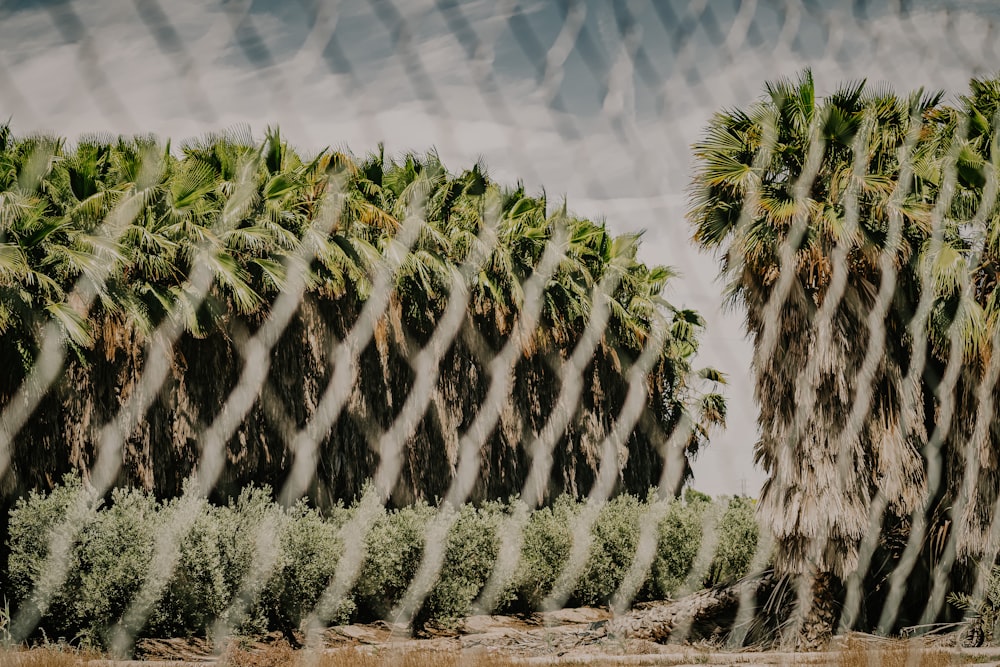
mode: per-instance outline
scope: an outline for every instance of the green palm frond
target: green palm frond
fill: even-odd
[[[23,279],[30,271],[28,260],[22,248],[18,245],[14,243],[0,243],[0,284],[12,285]]]
[[[80,347],[89,347],[94,343],[88,320],[64,302],[56,302],[48,305],[45,309],[58,323],[72,343]]]
[[[253,312],[264,302],[261,296],[254,291],[250,285],[250,273],[239,264],[233,256],[226,253],[207,253],[203,256],[203,260],[208,262],[213,269],[215,277],[219,284],[223,286],[235,305],[238,312],[245,314]]]

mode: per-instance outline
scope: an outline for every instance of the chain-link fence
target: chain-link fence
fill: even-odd
[[[991,639],[996,608],[996,442],[998,209],[995,165],[1000,82],[992,77],[995,9],[991,3],[631,2],[229,2],[198,6],[134,3],[0,2],[0,145],[0,475],[5,495],[6,635],[17,641],[60,633],[128,654],[139,637],[199,632],[215,638],[281,628],[318,646],[329,624],[382,617],[410,630],[479,612],[550,610],[583,603],[610,606],[616,618],[590,636],[816,645],[833,632],[921,633],[963,629],[963,641]],[[634,602],[695,593],[696,604],[661,617],[631,610]]]

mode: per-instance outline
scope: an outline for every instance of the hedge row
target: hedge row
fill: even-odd
[[[275,503],[268,488],[249,488],[227,506],[214,506],[195,492],[164,502],[138,490],[117,489],[105,505],[77,478],[69,477],[49,494],[34,493],[19,501],[9,518],[9,594],[16,607],[38,611],[41,619],[37,633],[108,647],[115,632],[123,631],[132,637],[210,635],[223,626],[241,633],[295,630],[320,602],[344,551],[342,530],[364,501],[321,513],[302,502],[289,509]],[[624,495],[608,501],[595,513],[586,562],[575,582],[560,576],[573,547],[573,532],[588,504],[565,496],[527,516],[519,564],[499,594],[496,612],[533,611],[551,594],[571,606],[608,604],[635,559],[642,517],[659,514],[657,554],[635,600],[664,599],[686,589],[730,581],[747,574],[759,537],[750,500],[742,498],[712,500],[690,495],[684,500],[659,501]],[[335,602],[326,600],[319,610],[333,624],[386,618],[404,595],[420,564],[427,529],[437,510],[423,502],[403,509],[378,511],[363,538],[366,553],[349,594]],[[496,563],[502,525],[520,506],[514,501],[461,506],[447,535],[441,572],[416,616],[417,623],[449,624],[470,613]],[[62,586],[43,572],[54,534],[72,523],[78,527],[65,533],[69,566]],[[80,518],[66,518],[81,507],[89,508]]]

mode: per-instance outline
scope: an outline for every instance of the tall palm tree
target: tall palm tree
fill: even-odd
[[[956,183],[948,214],[951,227],[940,248],[926,259],[938,289],[929,327],[929,343],[940,375],[948,359],[950,338],[956,334],[961,342],[962,375],[954,396],[963,406],[956,410],[949,434],[946,455],[953,458],[949,463],[949,501],[955,500],[967,472],[967,451],[961,444],[979,440],[973,458],[981,469],[973,471],[980,482],[965,491],[971,494],[964,519],[967,523],[957,534],[961,536],[959,552],[982,556],[989,544],[988,529],[994,485],[986,481],[996,475],[994,458],[989,449],[989,438],[974,437],[978,401],[983,399],[976,394],[994,358],[994,335],[998,320],[997,268],[1000,233],[1000,208],[997,204],[998,133],[996,129],[1000,110],[1000,81],[972,79],[970,95],[960,97],[958,106],[944,108],[937,114],[941,134],[954,135],[963,124],[965,132],[954,165]]]
[[[932,480],[933,493],[925,503],[926,519],[919,532],[910,536],[910,550],[919,550],[919,558],[902,572],[896,586],[934,590],[917,622],[931,622],[940,613],[945,589],[969,590],[969,572],[975,573],[974,562],[992,563],[998,548],[991,534],[999,473],[992,433],[996,433],[996,402],[1000,395],[997,383],[1000,359],[996,354],[1000,317],[997,286],[1000,230],[1000,208],[997,203],[1000,132],[1000,79],[971,79],[969,94],[958,99],[958,104],[938,109],[934,118],[941,145],[952,146],[950,160],[941,159],[929,176],[943,182],[949,169],[954,181],[950,198],[943,204],[945,227],[936,248],[925,253],[923,268],[934,289],[927,330],[929,355],[924,381],[927,393],[936,397],[928,417],[928,430],[941,465]],[[949,370],[954,367],[957,371],[949,382]]]
[[[454,472],[448,443],[467,428],[487,393],[492,355],[506,343],[524,309],[524,287],[550,244],[559,241],[562,260],[543,292],[543,320],[529,338],[513,370],[515,388],[489,441],[475,497],[504,496],[521,487],[529,459],[522,446],[525,432],[543,427],[559,389],[559,365],[575,348],[591,316],[590,297],[604,280],[613,314],[593,357],[579,409],[560,441],[560,458],[550,488],[584,492],[597,472],[594,453],[626,397],[626,372],[646,344],[656,317],[673,322],[648,383],[647,420],[630,436],[619,488],[640,492],[659,480],[657,443],[690,413],[692,457],[725,411],[719,396],[707,395],[693,366],[702,321],[695,313],[674,308],[659,296],[673,272],[638,261],[636,236],[614,236],[607,226],[571,215],[566,206],[550,207],[547,198],[495,183],[480,163],[456,175],[447,171],[436,154],[388,156],[383,147],[365,157],[328,149],[306,159],[272,129],[259,141],[241,129],[172,146],[147,138],[87,138],[72,145],[45,137],[19,138],[0,127],[0,348],[24,370],[32,366],[40,326],[59,320],[75,347],[62,377],[16,439],[17,473],[23,487],[43,485],[69,467],[85,468],[93,462],[95,430],[112,418],[143,372],[145,340],[167,317],[185,317],[163,389],[124,447],[121,479],[173,494],[198,459],[198,425],[211,423],[241,373],[240,341],[259,328],[288,280],[290,262],[310,257],[300,308],[275,343],[264,389],[226,445],[229,463],[220,479],[221,495],[252,480],[280,486],[292,455],[282,437],[310,420],[320,393],[330,380],[329,350],[353,325],[370,294],[376,263],[411,216],[422,217],[421,231],[393,278],[389,307],[370,345],[360,352],[361,371],[344,414],[320,443],[319,474],[309,493],[321,503],[352,496],[379,461],[366,439],[394,420],[413,382],[409,360],[437,326],[448,303],[451,280],[477,244],[487,243],[485,262],[467,278],[470,305],[460,333],[441,354],[439,379],[430,408],[406,444],[406,468],[395,502],[440,493]],[[73,284],[90,273],[101,292],[93,308],[79,310],[67,302]],[[211,284],[203,299],[194,299],[189,278],[200,262],[211,266]],[[333,219],[321,230],[316,222],[330,200],[336,203]],[[3,400],[16,390],[24,374],[0,382]],[[111,218],[122,226],[101,237],[102,225]],[[137,204],[128,216],[114,217],[121,206]]]
[[[879,493],[886,499],[889,514],[904,520],[923,498],[924,482],[920,448],[926,437],[920,379],[907,376],[909,305],[900,299],[894,283],[912,274],[928,235],[935,186],[921,178],[924,154],[907,148],[906,136],[934,110],[939,95],[899,98],[890,91],[870,89],[862,82],[845,86],[823,99],[816,96],[812,74],[807,71],[796,80],[767,83],[764,99],[747,109],[716,113],[695,151],[695,171],[688,219],[694,227],[694,239],[702,248],[720,251],[731,300],[746,308],[746,326],[755,343],[754,369],[761,435],[754,454],[769,476],[762,491],[760,513],[776,539],[775,567],[808,582],[812,590],[801,602],[808,609],[801,637],[811,643],[832,631],[834,590],[857,569],[860,543],[869,526],[868,508]],[[906,161],[916,162],[917,177],[899,187]],[[865,365],[869,347],[857,343],[868,340],[884,349]],[[873,399],[855,413],[860,389]]]

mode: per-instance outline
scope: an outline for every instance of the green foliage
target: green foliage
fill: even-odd
[[[424,619],[432,619],[441,625],[451,625],[456,620],[470,614],[472,605],[490,576],[499,550],[498,530],[504,517],[504,506],[499,503],[489,503],[480,509],[468,504],[462,507],[454,524],[448,534],[444,560],[439,577],[418,616],[418,622]]]
[[[32,493],[16,505],[10,516],[10,593],[15,606],[44,605],[39,632],[107,646],[110,630],[122,627],[136,636],[211,636],[217,620],[242,633],[295,630],[313,612],[333,578],[345,548],[342,531],[359,507],[337,507],[323,515],[302,502],[288,509],[276,504],[268,488],[248,488],[226,506],[214,506],[191,487],[180,497],[160,504],[149,493],[116,489],[103,509],[79,478],[69,477],[49,494]],[[719,541],[707,583],[726,582],[744,575],[758,543],[752,503],[745,499],[684,502],[621,495],[605,503],[594,516],[589,550],[579,575],[563,592],[571,605],[605,605],[612,599],[634,560],[643,520],[662,510],[657,554],[637,599],[664,598],[674,593],[690,578],[702,537],[702,523],[710,516],[719,516]],[[420,566],[426,533],[437,509],[423,502],[399,510],[379,510],[363,539],[367,554],[347,599],[319,613],[334,623],[385,618],[401,600]],[[447,534],[441,569],[416,615],[416,624],[450,625],[469,613],[497,563],[500,529],[516,512],[517,506],[494,502],[457,508]],[[573,529],[592,505],[561,495],[550,505],[528,514],[518,566],[500,599],[499,609],[529,611],[537,609],[563,575],[573,544]],[[46,585],[40,568],[49,547],[48,531],[65,520],[74,507],[88,508],[88,520],[71,550],[68,580],[43,605],[35,586]],[[142,591],[150,605],[147,614],[136,616],[131,608]],[[156,549],[169,552],[169,567]]]
[[[705,502],[711,502],[711,496],[702,492],[696,490],[693,488],[689,487],[684,490],[684,501],[689,504],[700,501]]]
[[[122,616],[141,587],[152,560],[157,526],[158,502],[149,494],[134,490],[114,489],[109,508],[96,514],[93,520],[81,532],[69,578],[64,587],[64,591],[77,591],[68,601],[73,612],[62,632],[70,636],[77,634],[95,644],[99,644],[102,634]]]
[[[748,572],[755,553],[759,537],[759,527],[755,517],[755,508],[752,500],[745,497],[736,497],[730,500],[722,517],[719,528],[719,538],[714,557],[704,582],[706,586],[729,584],[745,576]]]
[[[657,553],[651,568],[650,578],[646,584],[645,596],[654,599],[664,599],[672,597],[686,581],[697,557],[703,534],[703,526],[710,503],[700,500],[690,503],[675,500],[670,503],[665,515],[659,524],[659,536]]]
[[[66,476],[61,484],[47,494],[32,491],[26,497],[19,499],[11,512],[8,528],[8,537],[11,553],[9,561],[8,579],[12,594],[16,600],[25,601],[41,577],[41,568],[48,554],[48,535],[65,515],[70,505],[82,491],[82,485],[78,476]]]
[[[216,521],[219,527],[220,561],[222,568],[222,579],[227,599],[232,600],[223,619],[244,632],[250,633],[267,628],[271,607],[266,607],[263,601],[272,599],[266,595],[267,573],[254,571],[269,565],[280,570],[285,555],[294,551],[279,543],[287,523],[285,513],[272,500],[270,487],[245,488],[235,501],[214,510]],[[317,534],[315,539],[320,540],[322,536]],[[246,604],[256,600],[258,604]]]
[[[315,510],[300,502],[283,516],[277,529],[279,554],[273,570],[263,591],[260,605],[265,614],[265,626],[287,630],[296,629],[318,603],[323,592],[334,574],[343,549],[339,531],[345,514],[342,510],[334,513],[332,519],[325,519]],[[336,609],[321,609],[322,615],[334,623],[348,621],[354,609],[353,602],[349,601]]]
[[[549,507],[541,508],[531,514],[524,531],[524,538],[519,565],[511,585],[512,590],[511,607],[523,611],[536,609],[551,592],[558,578],[562,565],[568,558],[572,545],[571,526],[579,511],[579,504],[568,496],[561,496]]]
[[[72,598],[73,589],[50,590],[52,586],[50,579],[43,570],[55,532],[72,507],[97,500],[76,475],[67,475],[61,484],[47,494],[32,492],[26,497],[19,499],[10,514],[8,529],[8,580],[12,599],[18,607],[30,606],[49,614],[53,621],[53,634],[76,636],[76,632],[67,633],[65,628],[71,628],[76,615]],[[79,569],[76,563],[70,563],[71,577],[76,576]]]
[[[369,619],[385,618],[402,597],[419,566],[424,546],[424,532],[435,510],[425,503],[420,502],[412,506],[383,513],[377,517],[365,538],[367,555],[354,590],[355,599],[362,618]]]
[[[161,636],[205,635],[216,618],[224,617],[231,600],[232,589],[228,585],[233,573],[228,573],[225,568],[240,557],[226,550],[226,529],[220,521],[220,510],[211,506],[202,499],[196,505],[193,523],[180,539],[178,561],[150,620],[150,634]],[[180,502],[176,502],[161,515],[167,519],[179,512]]]
[[[970,622],[968,632],[974,644],[980,644],[993,645],[997,643],[1000,618],[1000,567],[994,566],[990,571],[982,600],[977,603],[970,595],[963,593],[950,593],[947,599],[952,605],[965,612],[966,619]]]
[[[608,603],[622,582],[634,558],[638,542],[640,516],[645,508],[638,498],[630,495],[622,495],[611,500],[603,506],[591,531],[593,537],[587,562],[570,598],[571,605],[602,605]]]
[[[523,304],[523,281],[533,274],[550,241],[566,232],[565,254],[545,287],[542,315],[532,336],[539,355],[571,350],[590,318],[592,291],[605,276],[614,274],[610,319],[602,335],[602,353],[616,359],[633,357],[645,348],[656,322],[665,322],[667,333],[650,380],[657,385],[648,405],[670,430],[687,413],[694,421],[688,453],[693,455],[725,413],[724,405],[700,390],[705,378],[715,385],[725,380],[716,370],[691,368],[705,321],[692,311],[675,308],[660,297],[675,271],[640,262],[638,234],[614,235],[605,224],[574,215],[566,207],[552,208],[546,198],[494,182],[479,163],[457,174],[448,171],[434,151],[391,156],[381,150],[364,156],[326,149],[306,158],[286,143],[276,128],[257,138],[245,129],[223,132],[184,142],[180,153],[152,138],[88,137],[73,144],[60,138],[16,135],[7,124],[0,124],[0,341],[0,355],[11,367],[10,380],[0,378],[0,389],[12,391],[36,361],[39,331],[52,322],[84,361],[96,350],[113,351],[134,334],[145,335],[168,317],[177,317],[194,338],[232,329],[233,323],[265,317],[300,256],[308,259],[307,293],[344,299],[345,313],[369,296],[376,262],[408,219],[419,217],[425,224],[394,275],[391,296],[403,314],[401,337],[432,331],[446,305],[455,271],[487,237],[491,238],[480,270],[467,272],[468,318],[491,339],[507,335]],[[196,264],[211,272],[211,286],[202,304],[191,304],[185,282]],[[83,277],[95,292],[94,303],[83,308],[68,296]]]

